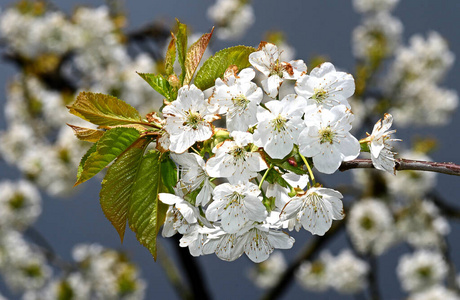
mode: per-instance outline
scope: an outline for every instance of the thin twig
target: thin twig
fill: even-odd
[[[171,260],[163,246],[159,243],[157,243],[157,247],[158,255],[159,259],[158,260],[160,264],[164,270],[168,279],[173,286],[175,291],[176,291],[180,298],[186,300],[193,299],[191,292],[186,286],[186,284],[184,283],[179,271],[172,260]]]
[[[176,250],[185,273],[187,280],[188,278],[190,288],[193,294],[192,299],[206,300],[211,299],[209,292],[208,292],[206,283],[203,276],[202,271],[194,257],[190,255],[188,248],[184,248],[179,246],[180,237],[177,234],[172,237],[173,244]]]
[[[452,218],[460,219],[460,207],[455,206],[451,204],[450,204],[445,200],[442,197],[437,191],[432,191],[428,193],[429,200],[430,198],[436,206],[441,212],[445,217]]]
[[[444,238],[444,244],[442,248],[442,253],[446,262],[448,266],[447,281],[447,287],[452,290],[456,291],[458,293],[460,292],[460,288],[458,284],[457,283],[457,275],[455,265],[453,261],[452,261],[449,244],[447,238]]]
[[[25,230],[24,235],[29,237],[33,241],[36,248],[40,250],[45,256],[49,263],[53,264],[68,273],[77,269],[75,265],[64,260],[59,256],[51,245],[45,237],[36,229],[32,225]]]
[[[370,295],[370,299],[375,300],[380,300],[381,298],[378,283],[378,266],[377,257],[371,254],[368,257],[369,267],[370,265],[370,270],[368,274],[369,289]]]
[[[306,246],[298,257],[290,264],[286,270],[281,276],[275,285],[262,296],[261,299],[265,300],[278,298],[286,289],[293,281],[294,276],[296,271],[304,261],[311,259],[317,252],[323,248],[330,239],[344,227],[345,222],[343,220],[341,221],[335,222],[325,236],[321,237],[314,237]]]
[[[405,159],[397,159],[396,161],[395,170],[398,171],[406,170],[423,171],[427,171],[441,173],[451,175],[460,176],[460,165],[455,164],[450,162],[448,163],[445,162],[441,163],[437,162],[421,161]],[[344,171],[352,169],[365,168],[374,168],[371,159],[356,159],[346,162],[342,162],[342,163],[339,169],[340,171]]]

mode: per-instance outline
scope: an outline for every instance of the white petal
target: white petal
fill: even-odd
[[[261,222],[264,221],[267,215],[267,211],[265,207],[259,199],[255,197],[246,197],[244,203],[244,207],[245,207],[248,218],[253,221],[257,221]]]
[[[359,155],[360,151],[360,145],[358,140],[353,136],[349,133],[347,131],[345,138],[341,139],[339,143],[335,144],[344,157],[343,160],[346,161],[352,160],[356,158]]]
[[[244,250],[244,244],[240,240],[235,234],[226,234],[221,240],[216,248],[215,254],[221,259],[228,261],[232,261],[238,258],[243,254]]]
[[[255,76],[255,71],[251,68],[246,68],[242,70],[238,73],[239,80],[244,81],[251,81]]]
[[[197,221],[196,215],[194,209],[194,208],[191,204],[186,201],[183,200],[183,201],[176,203],[176,208],[182,215],[186,221],[190,224],[196,223]]]
[[[323,77],[327,74],[332,72],[336,72],[336,70],[333,64],[329,62],[324,62],[319,66],[313,69],[310,73],[310,75],[319,78]]]
[[[206,179],[200,192],[199,193],[196,198],[196,206],[200,206],[198,205],[204,206],[210,201],[213,189],[212,185],[209,180],[210,179]]]
[[[288,63],[284,62],[283,64],[289,64],[292,68],[292,74],[288,74],[290,73],[286,71],[283,71],[283,78],[288,79],[294,80],[298,79],[301,75],[303,73],[307,71],[307,67],[303,60],[292,60]]]
[[[173,205],[179,202],[185,201],[183,199],[173,194],[165,193],[159,193],[158,196],[160,201],[161,201],[166,204],[171,205]]]
[[[279,58],[279,51],[276,45],[268,43],[263,46],[261,50],[254,52],[249,55],[249,61],[251,65],[261,72],[266,76],[269,76],[271,69],[274,64]]]
[[[303,203],[302,199],[298,197],[294,197],[285,205],[280,214],[280,220],[284,221],[292,218],[296,216],[300,209]]]
[[[316,169],[320,172],[327,174],[331,174],[335,172],[339,167],[342,161],[342,156],[340,152],[336,147],[332,146],[322,147],[323,150],[320,154],[313,156],[313,162]]]
[[[322,236],[328,231],[331,226],[332,222],[331,213],[332,208],[330,202],[321,201],[317,201],[315,206],[309,205],[306,206],[300,219],[300,221],[305,229],[309,231],[313,234]]]
[[[295,239],[287,234],[281,231],[270,231],[268,238],[269,241],[272,246],[277,249],[291,249],[295,241]]]
[[[258,263],[266,260],[273,251],[274,247],[270,243],[267,237],[267,233],[261,231],[257,229],[250,230],[244,237],[245,239],[244,247],[246,255],[254,262]]]
[[[270,76],[266,79],[261,82],[263,88],[267,95],[271,97],[271,98],[275,98],[278,94],[279,89],[283,81],[283,79],[279,77],[279,76],[275,74]]]

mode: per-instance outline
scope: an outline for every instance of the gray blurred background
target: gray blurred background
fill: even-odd
[[[243,39],[230,43],[214,42],[212,51],[236,44],[257,46],[267,30],[281,30],[287,33],[287,40],[296,50],[296,58],[307,60],[317,54],[326,55],[337,67],[353,73],[354,62],[350,40],[352,30],[360,23],[361,16],[353,11],[351,1],[295,0],[286,1],[268,0],[254,0],[253,4],[257,20]],[[106,246],[125,251],[142,270],[142,277],[148,281],[147,299],[176,299],[177,297],[159,264],[154,262],[148,251],[137,242],[133,233],[128,230],[123,245],[119,242],[118,234],[103,215],[98,199],[101,178],[95,178],[86,183],[69,199],[57,200],[44,195],[43,212],[35,226],[50,242],[59,255],[70,260],[72,247],[77,243],[96,242]],[[450,42],[450,50],[456,54],[457,60],[443,86],[456,90],[460,80],[459,60],[460,56],[460,1],[404,0],[396,7],[394,14],[404,25],[404,43],[415,33],[426,33],[431,30],[437,31]],[[129,22],[128,29],[133,29],[155,19],[161,18],[173,24],[174,16],[197,32],[208,32],[213,24],[206,18],[206,9],[215,2],[211,0],[169,1],[125,1]],[[260,297],[263,292],[254,286],[246,275],[253,263],[244,256],[232,263],[222,261],[214,255],[195,258],[202,267],[212,296],[216,299],[252,299]],[[434,161],[450,161],[459,163],[460,133],[460,114],[458,110],[449,126],[437,128],[398,129],[398,137],[409,143],[413,135],[434,136],[439,140],[439,147],[430,155]],[[409,249],[402,246],[391,249],[379,258],[379,277],[383,299],[398,299],[404,296],[397,281],[395,269],[398,257]],[[298,299],[302,298],[323,299],[352,299],[352,296],[345,296],[333,292],[318,294],[304,291],[294,282],[281,299]],[[459,194],[456,189],[460,182],[458,178],[439,174],[437,189],[447,200],[460,206]],[[10,64],[0,61],[0,110],[3,114],[5,99],[5,87],[9,77],[18,71]],[[458,223],[453,223],[449,239],[455,264],[460,270],[460,243],[458,239],[460,228]],[[293,249],[282,251],[287,260],[293,259],[303,245],[312,236],[306,230],[294,235],[296,242]],[[76,4],[103,5],[104,1],[91,1],[59,0],[54,3],[68,13]],[[0,179],[16,179],[21,176],[17,170],[0,161]],[[349,247],[343,235],[334,239],[329,247],[335,255],[342,247]],[[331,175],[331,182],[349,182],[351,173]],[[174,253],[169,240],[160,238],[160,242]],[[4,115],[0,114],[0,130],[5,129]],[[1,282],[0,292],[6,296],[10,294]],[[11,1],[0,0],[0,6],[5,7]]]

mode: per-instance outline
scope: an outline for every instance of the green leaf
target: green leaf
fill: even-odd
[[[123,152],[140,137],[140,133],[135,128],[115,128],[107,131],[99,141],[96,147],[96,151],[90,154],[84,162],[83,170],[78,175],[76,185],[82,183],[91,178],[98,173]]]
[[[96,142],[104,135],[105,131],[98,130],[89,128],[80,127],[75,125],[67,124],[70,128],[71,127],[75,134],[75,135],[79,140],[91,142],[95,143]]]
[[[175,35],[171,32],[172,39],[171,40],[168,46],[165,57],[165,69],[166,75],[170,75],[174,74],[174,64],[176,56],[176,39]]]
[[[167,100],[172,101],[171,96],[172,92],[171,90],[171,86],[166,78],[162,75],[157,75],[149,73],[138,73],[138,75],[142,77],[153,89],[165,97]]]
[[[128,213],[131,195],[133,190],[133,186],[138,175],[140,165],[142,161],[143,155],[146,147],[150,141],[147,139],[137,139],[110,167],[102,182],[102,187],[100,193],[100,203],[103,211],[108,220],[113,224],[119,235],[122,242],[124,235]]]
[[[275,209],[276,207],[276,198],[274,197],[263,197],[262,203],[266,208],[269,213]]]
[[[137,110],[123,101],[109,95],[87,92],[81,92],[77,97],[76,101],[72,105],[67,106],[72,114],[73,114],[96,125],[108,126],[112,126],[137,123],[138,124],[143,124],[140,116]]]
[[[274,184],[276,183],[283,187],[288,188],[290,188],[290,186],[288,182],[283,178],[282,179],[282,174],[277,171],[276,169],[272,168],[268,173],[265,179],[268,182],[272,184]]]
[[[194,84],[201,90],[205,90],[215,85],[215,80],[218,78],[222,78],[224,73],[230,65],[236,65],[239,70],[249,67],[250,65],[248,58],[250,54],[257,50],[253,47],[241,46],[236,46],[234,47],[227,48],[218,52],[213,56],[207,60],[199,70],[196,75]]]
[[[162,160],[161,165],[161,170],[162,188],[161,192],[170,193],[174,194],[175,192],[173,188],[177,183],[177,176],[176,165],[172,159],[168,157],[168,158]]]
[[[303,175],[308,173],[307,171],[302,169],[302,168],[291,165],[288,161],[279,159],[274,159],[267,157],[266,156],[267,161],[285,170],[290,171],[298,175]]]
[[[177,28],[176,39],[176,45],[178,57],[178,61],[181,67],[182,72],[180,76],[180,82],[182,83],[184,80],[186,72],[185,62],[186,58],[187,48],[188,43],[187,38],[187,27],[186,25],[181,23],[176,18],[178,29]]]
[[[370,152],[369,143],[367,141],[361,142],[360,140],[360,144],[361,152]]]
[[[97,148],[97,143],[96,143],[91,146],[91,147],[85,154],[82,158],[79,165],[77,175],[77,181],[79,180],[83,171],[84,166],[89,156],[95,152],[96,152]]]
[[[166,212],[168,205],[163,204],[158,198],[158,193],[165,189],[162,182],[163,176],[162,168],[165,167],[165,170],[170,171],[168,168],[169,163],[163,164],[160,160],[162,154],[158,151],[150,151],[143,159],[139,167],[139,172],[133,187],[128,214],[128,221],[130,228],[134,231],[139,242],[147,248],[156,260],[156,238],[160,228],[164,223]]]
[[[214,27],[211,32],[212,33],[207,33],[202,35],[188,50],[186,56],[185,64],[186,70],[185,78],[183,84],[188,85],[191,81],[196,70],[199,64],[213,34]]]

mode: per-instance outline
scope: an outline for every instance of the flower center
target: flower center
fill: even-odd
[[[271,69],[270,72],[270,76],[274,75],[278,75],[281,78],[283,78],[283,73],[284,67],[280,62],[278,59],[275,64],[273,64]]]
[[[237,146],[233,148],[234,149],[230,151],[230,153],[234,158],[236,160],[243,159],[244,161],[245,157],[246,151],[243,147],[237,147]]]
[[[424,266],[420,268],[418,268],[417,273],[421,276],[419,277],[426,278],[430,278],[432,274],[431,274],[432,272],[430,267],[428,266]]]
[[[187,118],[183,125],[191,127],[193,129],[197,129],[200,124],[201,124],[203,120],[202,116],[198,113],[189,111],[187,114]]]
[[[312,263],[311,267],[311,271],[313,274],[320,275],[324,273],[325,269],[325,268],[324,264],[320,261],[316,261]]]
[[[364,216],[360,221],[361,227],[366,230],[371,230],[374,226],[374,222],[370,217],[366,216]]]
[[[316,193],[312,193],[309,197],[309,203],[306,203],[312,206],[316,214],[318,210],[318,208],[317,206],[318,202],[321,202],[323,197],[320,195]]]
[[[322,88],[314,88],[314,93],[312,97],[311,98],[315,100],[316,100],[317,103],[321,103],[327,98],[328,92]]]
[[[284,131],[286,129],[285,126],[287,119],[280,114],[276,117],[276,118],[271,121],[273,129],[278,132]]]
[[[17,193],[10,199],[8,203],[11,209],[14,210],[19,210],[24,207],[25,203],[25,197],[21,194]]]
[[[330,127],[331,126],[327,126],[327,127],[320,129],[318,133],[319,133],[320,139],[320,144],[327,143],[333,144],[333,140],[335,136],[335,134]]]
[[[239,205],[244,198],[244,195],[242,195],[235,191],[236,192],[234,192],[228,196],[228,200],[229,200],[227,204],[224,209],[226,209],[230,206],[234,205]]]
[[[28,278],[38,278],[42,276],[42,271],[39,265],[35,264],[31,264],[22,268],[22,270]]]
[[[236,107],[245,109],[248,105],[251,102],[243,95],[239,95],[237,96],[232,98],[233,103]]]

